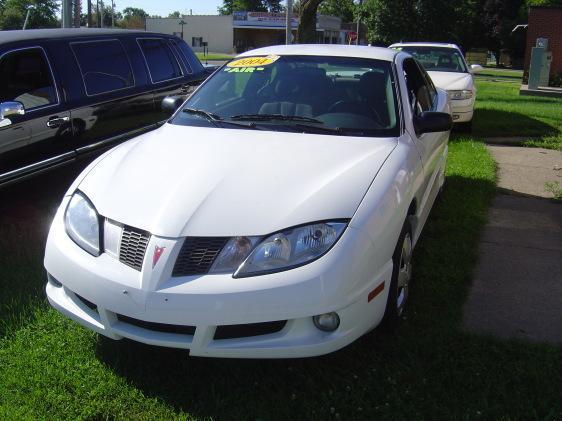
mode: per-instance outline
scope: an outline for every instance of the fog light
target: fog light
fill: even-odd
[[[331,332],[337,329],[340,323],[340,319],[337,313],[331,312],[332,313],[327,313],[319,315],[313,316],[313,321],[315,326],[320,330],[327,332]]]

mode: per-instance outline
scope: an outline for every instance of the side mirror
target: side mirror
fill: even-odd
[[[417,116],[414,117],[414,127],[417,134],[429,133],[434,132],[443,132],[451,130],[452,126],[452,119],[450,114],[441,112],[434,112],[426,111]]]
[[[161,107],[163,111],[171,115],[172,114],[183,104],[184,100],[185,100],[183,96],[167,96],[162,100]]]
[[[25,111],[23,104],[15,101],[7,102],[0,103],[0,120],[3,120],[9,117],[13,116],[24,115]]]
[[[471,72],[473,73],[477,73],[483,70],[483,66],[476,64],[472,64],[470,67]]]

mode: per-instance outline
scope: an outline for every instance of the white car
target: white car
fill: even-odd
[[[435,43],[396,43],[388,47],[409,53],[413,56],[422,64],[436,86],[447,91],[450,96],[453,122],[468,131],[471,130],[472,121],[476,97],[476,88],[472,74],[481,71],[482,66],[476,64],[468,66],[459,47],[455,44]]]
[[[183,103],[171,98],[165,103],[180,106],[165,126],[115,147],[88,166],[67,191],[53,221],[48,238],[44,263],[48,274],[46,292],[51,305],[80,324],[113,339],[127,338],[152,345],[189,349],[191,355],[214,357],[273,358],[315,356],[342,348],[383,322],[388,327],[396,326],[405,308],[412,269],[412,252],[444,179],[451,119],[446,92],[434,88],[411,55],[384,48],[323,45],[273,46],[243,53],[216,72]]]

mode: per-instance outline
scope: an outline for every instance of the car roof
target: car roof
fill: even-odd
[[[395,43],[389,46],[389,48],[397,47],[412,46],[428,47],[449,48],[454,48],[460,50],[460,48],[455,44],[449,43],[445,43],[423,42],[402,42],[400,43]]]
[[[376,59],[386,61],[393,61],[398,52],[387,48],[364,46],[329,44],[297,44],[293,45],[282,45],[270,46],[247,51],[236,57],[242,57],[273,54],[274,55],[291,55],[320,56],[350,57]]]
[[[86,37],[91,36],[136,34],[141,35],[155,35],[155,34],[141,30],[108,29],[94,28],[67,28],[63,29],[59,28],[57,29],[41,29],[19,30],[0,31],[0,44],[10,42],[32,40],[38,40],[60,38]],[[163,36],[165,34],[158,34],[159,36]]]

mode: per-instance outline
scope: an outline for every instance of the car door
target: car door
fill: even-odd
[[[0,103],[10,102],[20,104],[23,109],[22,114],[12,115],[0,122],[0,184],[17,179],[46,167],[52,166],[69,159],[73,156],[72,134],[70,128],[70,114],[63,103],[50,59],[43,47],[39,44],[6,50],[0,57]]]
[[[404,60],[403,65],[403,69],[405,77],[409,111],[411,116],[411,120],[407,126],[415,142],[421,158],[424,169],[424,181],[422,189],[424,193],[425,200],[437,177],[437,173],[441,167],[443,158],[443,151],[446,146],[448,136],[447,132],[424,133],[420,134],[416,132],[415,127],[414,120],[424,112],[429,111],[440,111],[437,92],[430,79],[414,59],[410,58]]]

